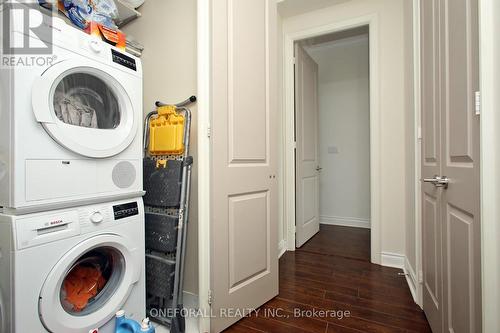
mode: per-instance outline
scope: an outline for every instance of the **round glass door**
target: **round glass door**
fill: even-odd
[[[142,83],[141,79],[92,61],[84,59],[62,61],[55,64],[44,72],[33,85],[32,96],[32,106],[36,119],[53,139],[62,146],[76,153],[87,157],[100,158],[110,157],[120,153],[130,145],[137,134],[142,115],[142,101],[138,100],[136,91],[142,89]],[[129,96],[136,96],[133,102]]]
[[[66,124],[83,127],[99,129],[113,129],[119,126],[121,117],[120,105],[114,91],[100,78],[94,75],[87,73],[71,73],[63,78],[56,86],[53,97],[53,103],[54,111],[58,119]]]
[[[75,333],[86,332],[96,327],[100,327],[111,320],[115,313],[121,308],[128,297],[134,285],[139,281],[142,267],[143,254],[138,251],[137,245],[127,238],[112,234],[102,234],[90,238],[77,244],[55,263],[54,267],[47,276],[40,292],[39,301],[39,314],[41,320],[48,331],[53,332]]]
[[[125,268],[123,255],[114,248],[106,247],[101,247],[90,251],[81,256],[70,269],[63,279],[59,294],[62,307],[68,313],[75,316],[84,316],[94,312],[102,308],[105,303],[114,295],[121,282]]]

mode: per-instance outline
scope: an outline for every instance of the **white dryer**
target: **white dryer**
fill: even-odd
[[[12,44],[30,43],[36,45],[42,43],[51,47],[51,53],[38,55],[12,55],[11,58],[24,60],[29,62],[3,63],[0,72],[0,203],[8,213],[19,214],[138,196],[142,195],[142,72],[140,59],[124,53],[118,49],[66,24],[61,19],[53,18],[43,25],[47,33],[39,37],[22,29],[23,24],[16,24],[17,15],[13,17],[8,35]],[[29,10],[30,16],[44,15],[37,10]],[[6,37],[5,32],[0,38],[0,46]],[[41,19],[33,18],[36,23]]]
[[[123,308],[127,315],[139,321],[145,316],[144,237],[144,212],[142,198],[136,199],[55,211],[18,216],[0,215],[0,332],[11,333],[42,332],[86,333],[97,329],[101,333],[114,333],[114,314]]]

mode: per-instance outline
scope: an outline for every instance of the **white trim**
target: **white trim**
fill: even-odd
[[[281,258],[283,254],[287,251],[285,240],[281,240],[279,243],[278,250],[278,258]]]
[[[283,149],[284,171],[284,185],[285,189],[283,194],[284,208],[283,216],[286,222],[286,243],[289,251],[295,251],[295,172],[294,149],[294,77],[293,73],[294,59],[294,41],[340,31],[361,26],[368,25],[370,30],[370,137],[370,162],[371,168],[370,177],[371,199],[371,262],[377,264],[381,263],[380,205],[381,192],[380,177],[381,164],[380,119],[379,91],[380,87],[379,66],[379,37],[378,18],[376,14],[364,16],[320,26],[291,33],[286,33],[286,25],[283,32],[284,50],[283,74],[285,82],[283,120],[285,143],[285,149]]]
[[[500,14],[500,4],[498,0],[480,0],[480,69],[482,105],[481,120],[481,223],[482,235],[481,239],[482,253],[482,292],[483,332],[500,332],[500,317],[497,312],[500,307],[500,271],[498,267],[500,260],[500,210],[500,160],[500,117],[499,111],[500,105],[500,65],[498,61],[500,57],[500,24],[498,18]]]
[[[419,136],[421,125],[421,56],[420,52],[421,48],[420,29],[420,0],[413,0],[413,45],[414,67],[414,125],[415,145],[414,149],[415,157],[415,177],[414,182],[415,197],[414,201],[415,207],[415,258],[416,264],[415,271],[422,271],[422,219],[421,215],[422,211],[421,194],[421,144],[422,140]],[[423,305],[423,287],[421,283],[415,283],[416,289],[416,293],[415,302],[421,306]],[[418,282],[418,278],[413,280]]]
[[[287,251],[295,251],[296,244],[295,237],[295,213],[296,209],[295,204],[295,154],[294,115],[290,115],[288,109],[293,111],[294,107],[294,51],[293,41],[283,30],[283,52],[284,56],[283,63],[283,79],[284,85],[282,107],[282,131],[284,138],[282,153],[283,167],[283,199],[284,205],[283,218],[286,224],[286,228],[284,228],[283,234],[287,247]],[[293,97],[287,96],[291,93]]]
[[[199,308],[202,313],[210,313],[210,306],[208,303],[208,296],[210,288],[210,202],[210,138],[200,133],[208,133],[210,121],[211,104],[210,97],[211,75],[211,55],[210,51],[211,35],[211,1],[197,0],[197,62],[198,84],[197,90],[198,99],[197,104],[198,142],[198,156],[197,160],[198,166],[198,253],[199,275],[198,279],[199,289]],[[210,332],[210,316],[199,316],[199,332]]]
[[[198,312],[198,303],[199,305],[198,295],[189,292],[183,291],[183,304],[185,308],[189,311],[193,310]],[[186,316],[186,332],[199,332],[196,329],[198,320],[195,316]],[[156,333],[170,333],[168,326],[160,324],[153,323]]]
[[[405,261],[406,257],[404,255],[396,253],[388,252],[382,252],[381,255],[381,265],[383,266],[404,269],[405,265]]]
[[[306,51],[312,50],[325,49],[329,49],[339,47],[344,47],[350,45],[367,42],[369,39],[369,34],[368,33],[349,37],[331,41],[318,44],[310,45],[304,45],[304,49],[306,49]]]
[[[421,308],[423,306],[417,302],[418,293],[417,290],[417,286],[419,285],[417,277],[408,259],[405,255],[395,253],[387,252],[382,252],[381,257],[382,266],[391,267],[395,268],[402,269],[406,279],[408,286],[413,298],[414,302],[418,304]]]
[[[198,295],[187,291],[183,291],[183,305],[188,309],[198,309],[198,305],[199,301],[198,299]]]
[[[320,215],[320,224],[331,225],[344,226],[370,229],[370,219],[350,217],[330,216]]]
[[[414,301],[416,303],[422,308],[422,303],[421,305],[418,301],[418,291],[417,291],[419,284],[415,272],[412,267],[407,257],[403,258],[405,259],[403,270],[404,271],[407,282],[408,285]]]

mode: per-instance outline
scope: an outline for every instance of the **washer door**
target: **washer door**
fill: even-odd
[[[100,158],[110,157],[121,152],[130,145],[136,135],[139,119],[133,109],[133,105],[126,91],[121,83],[137,79],[111,67],[82,58],[78,60],[66,60],[55,64],[38,77],[33,86],[32,95],[32,105],[36,120],[41,123],[50,136],[61,145],[76,153],[87,157]]]
[[[41,320],[46,329],[52,332],[62,332],[69,333],[86,331],[100,327],[107,323],[123,305],[135,283],[139,280],[142,267],[141,255],[125,238],[112,234],[105,234],[96,236],[80,243],[63,256],[47,277],[40,293],[39,310]]]

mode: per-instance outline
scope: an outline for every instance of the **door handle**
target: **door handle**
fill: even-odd
[[[437,187],[441,187],[445,189],[447,189],[449,184],[449,178],[446,176],[441,176],[435,175],[434,178],[426,178],[422,179],[423,182],[430,183]]]
[[[316,167],[316,171],[318,171],[318,172],[322,170],[322,169],[324,169],[319,166]]]

